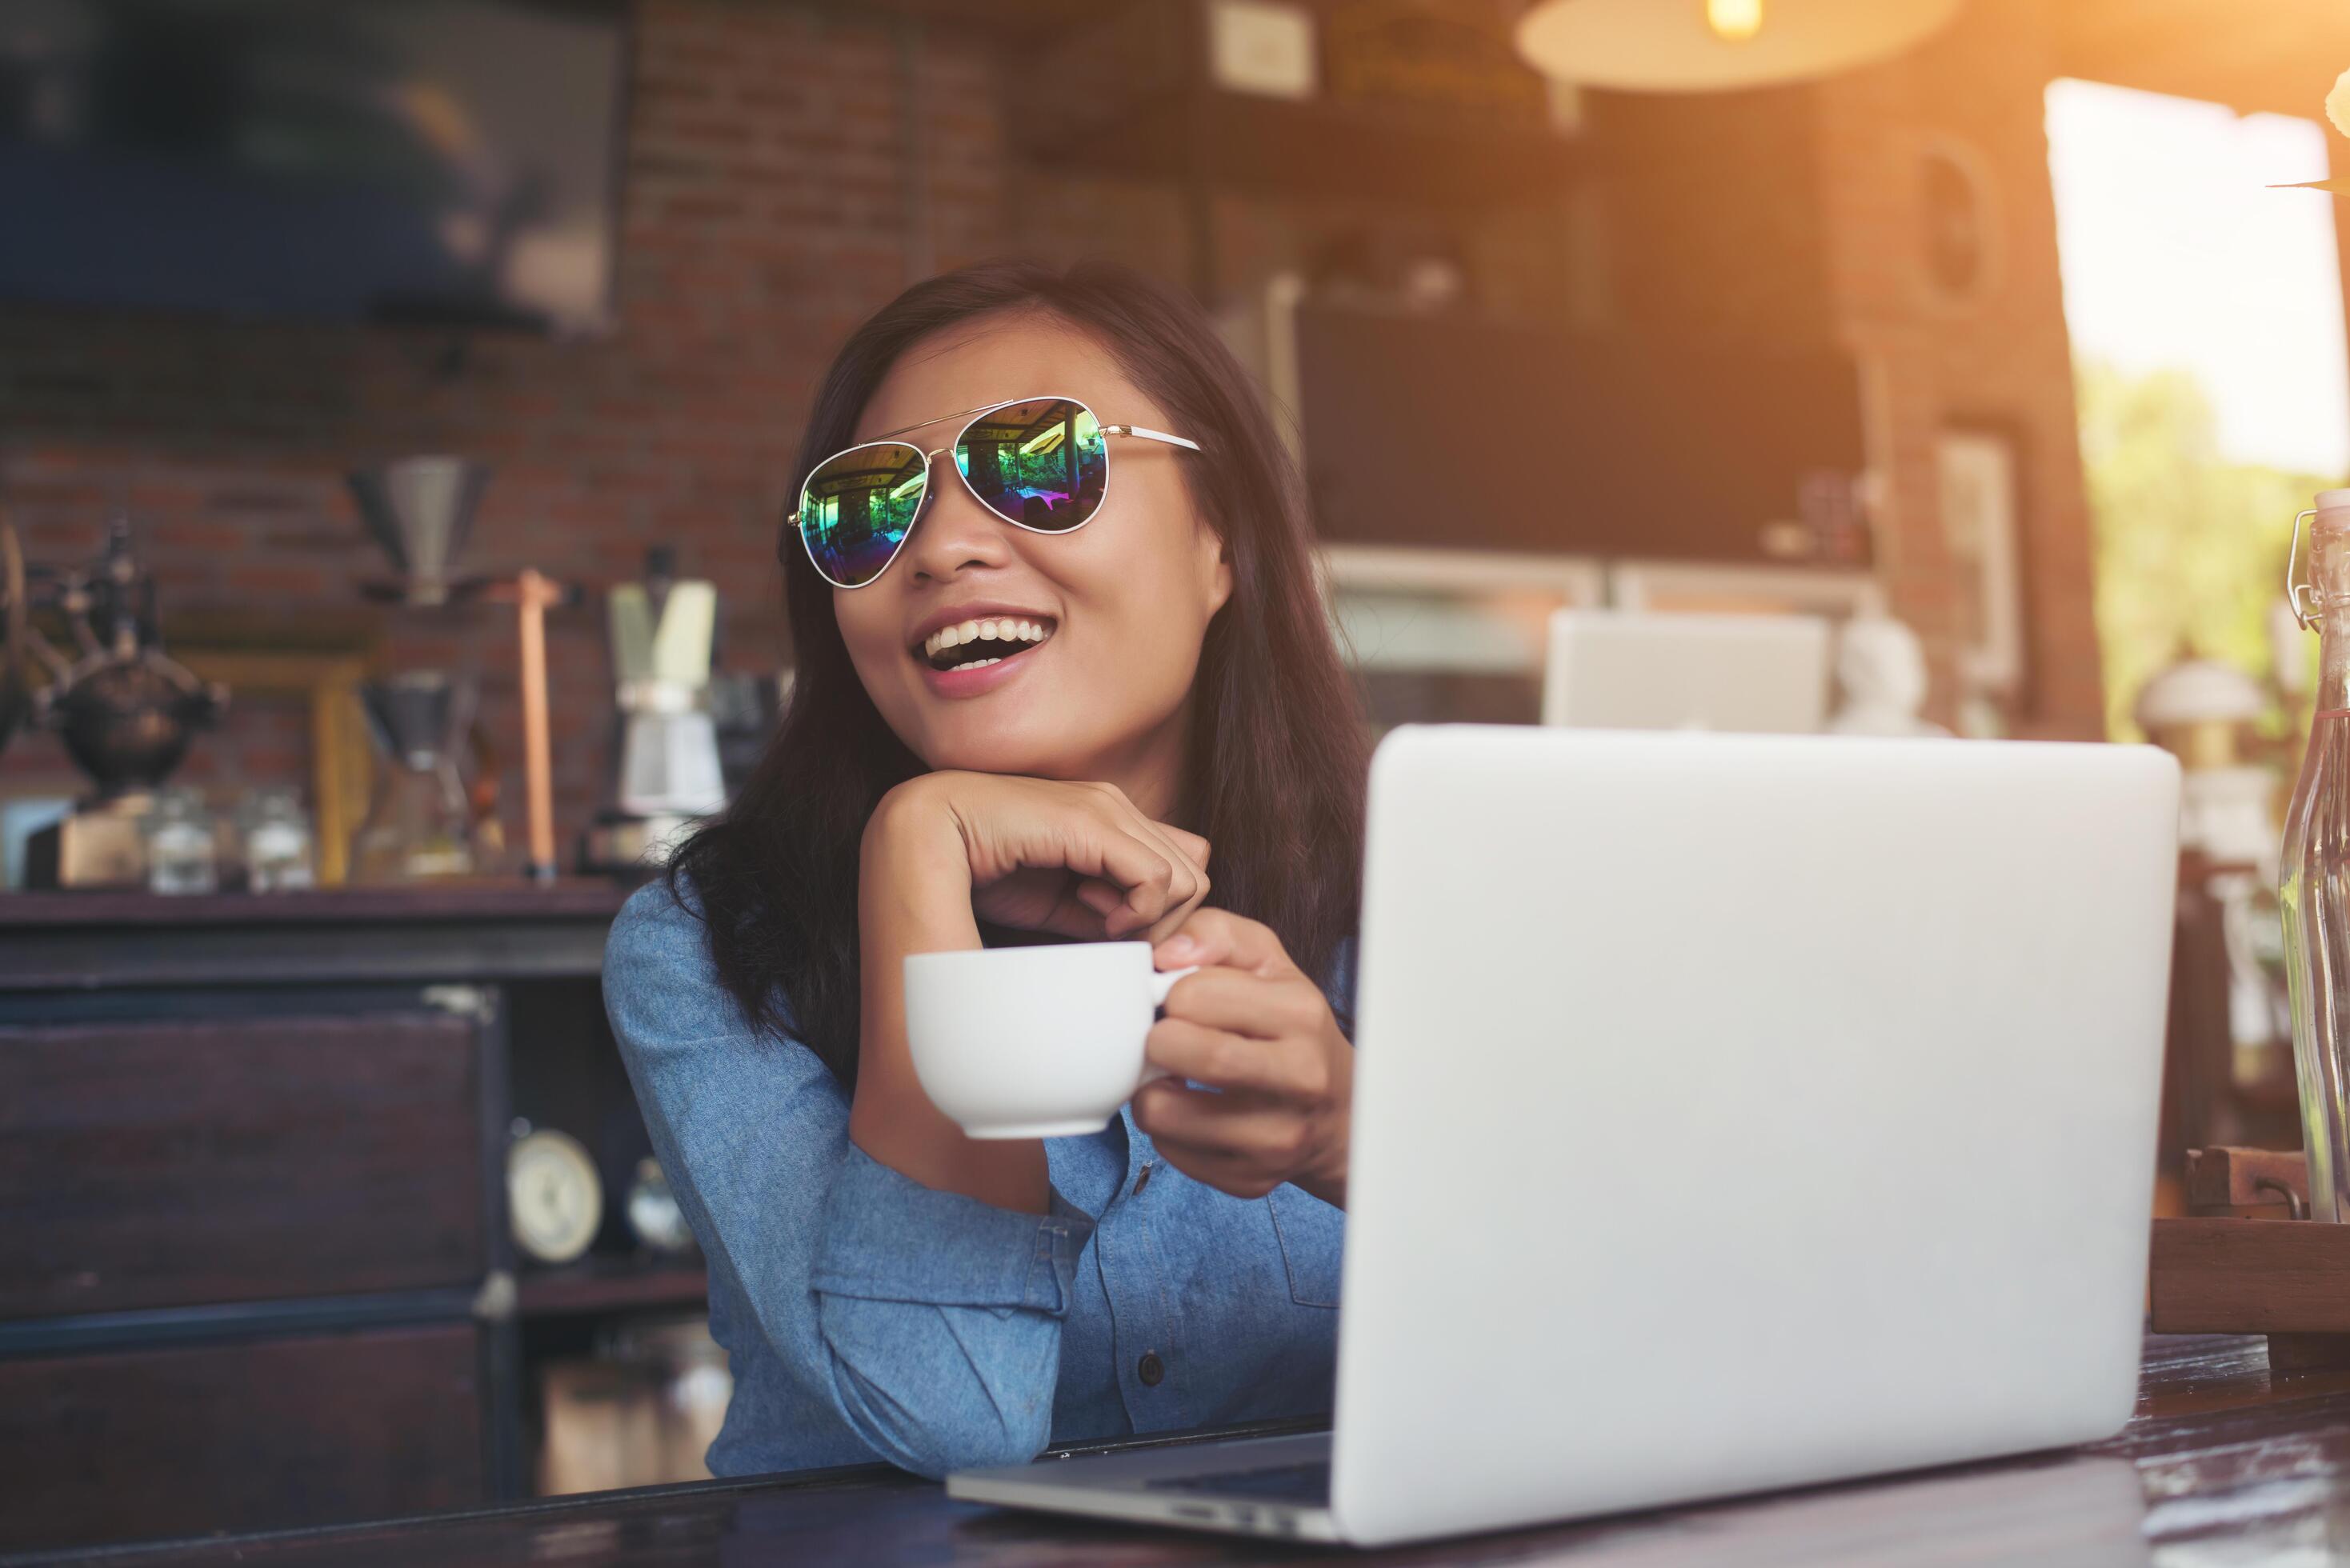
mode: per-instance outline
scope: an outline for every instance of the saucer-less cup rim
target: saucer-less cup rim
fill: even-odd
[[[933,1104],[973,1138],[1004,1139],[1088,1135],[1099,1131],[1140,1085],[1166,1075],[1144,1062],[1145,1036],[1173,983],[1198,967],[1160,971],[1151,968],[1150,942],[1128,940],[937,951],[905,955],[903,979],[907,1036],[918,1080]],[[959,969],[970,972],[959,984],[953,977]]]

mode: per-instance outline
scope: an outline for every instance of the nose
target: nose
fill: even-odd
[[[931,482],[924,508],[906,544],[907,563],[920,580],[946,581],[969,569],[1003,566],[1011,562],[1010,525],[980,504],[954,464],[951,452],[932,455]]]

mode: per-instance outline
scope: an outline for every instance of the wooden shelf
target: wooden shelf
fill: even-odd
[[[542,886],[517,877],[392,886],[358,886],[266,893],[232,892],[168,897],[141,890],[20,891],[0,893],[0,927],[60,928],[98,926],[296,925],[443,921],[517,918],[609,918],[634,889],[603,878],[569,877]]]
[[[633,1256],[591,1257],[560,1268],[527,1270],[518,1282],[518,1307],[524,1318],[589,1314],[634,1308],[697,1305],[707,1300],[706,1270],[697,1262],[654,1262]]]

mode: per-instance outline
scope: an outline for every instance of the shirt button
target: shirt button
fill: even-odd
[[[1139,1196],[1148,1185],[1155,1168],[1153,1164],[1147,1162],[1142,1168],[1133,1189],[1133,1194]]]
[[[1146,1386],[1155,1387],[1161,1383],[1165,1376],[1165,1364],[1156,1352],[1149,1352],[1142,1355],[1138,1366],[1138,1376]]]

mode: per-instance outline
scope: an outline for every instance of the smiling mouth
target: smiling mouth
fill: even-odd
[[[1057,624],[1049,618],[996,617],[977,618],[940,629],[910,650],[915,657],[937,670],[980,667],[1024,652],[1052,637]]]

